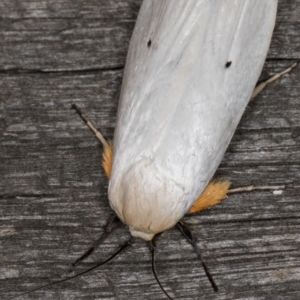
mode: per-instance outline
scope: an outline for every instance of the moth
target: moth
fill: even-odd
[[[208,185],[221,161],[243,113],[250,99],[262,69],[268,50],[276,18],[277,0],[257,1],[250,0],[242,1],[191,0],[187,1],[148,1],[143,2],[130,43],[119,104],[113,144],[109,156],[104,155],[104,159],[109,181],[108,196],[110,205],[122,222],[128,225],[131,235],[149,241],[157,234],[175,226],[187,212],[195,212],[219,202],[225,196],[229,185],[215,183],[213,189],[217,189],[219,194],[216,198],[203,201],[201,196]],[[106,163],[112,156],[112,165]]]
[[[181,219],[188,213],[195,213],[218,203],[225,198],[230,185],[229,181],[214,181],[212,178],[221,161],[245,109],[248,103],[268,82],[256,87],[269,47],[276,17],[277,0],[224,0],[145,0],[142,4],[130,43],[124,75],[113,142],[106,141],[101,134],[83,114],[77,106],[73,106],[104,146],[102,165],[109,181],[108,196],[109,202],[116,215],[108,223],[104,235],[85,253],[73,264],[73,268],[94,251],[108,234],[121,222],[127,225],[132,236],[150,241],[153,252],[155,248],[153,241],[155,236],[173,227],[177,226],[194,248],[206,271],[213,288],[218,290],[205,264],[193,237]],[[109,260],[126,247],[128,243],[118,250]]]

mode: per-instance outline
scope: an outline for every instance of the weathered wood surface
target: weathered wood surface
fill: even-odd
[[[111,214],[107,199],[107,182],[100,166],[100,146],[88,129],[69,107],[76,102],[98,126],[108,138],[112,138],[126,52],[141,0],[88,0],[84,1],[62,0],[49,1],[29,0],[20,1],[2,0],[0,4],[0,124],[1,132],[0,189],[1,209],[0,238],[0,298],[6,299],[19,293],[64,277],[69,264],[86,250],[102,231],[102,227]],[[221,177],[230,178],[234,187],[267,184],[284,184],[288,187],[280,196],[269,192],[256,192],[231,195],[219,205],[185,219],[197,238],[220,290],[218,294],[214,293],[191,248],[174,228],[165,233],[158,239],[157,271],[166,290],[176,299],[300,299],[300,168],[300,66],[292,72],[267,88],[248,108],[217,173]],[[107,265],[81,278],[21,297],[26,299],[165,299],[151,272],[149,248],[145,242],[136,240],[129,249]],[[300,57],[300,0],[280,0],[276,26],[268,58],[261,79],[266,78],[290,65],[293,60]],[[83,270],[112,253],[129,235],[127,228],[121,228],[107,240],[99,251],[77,269]]]

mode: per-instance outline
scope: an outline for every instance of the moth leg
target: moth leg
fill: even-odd
[[[247,192],[258,190],[275,190],[279,191],[284,189],[287,187],[284,185],[271,186],[265,185],[267,186],[250,186],[242,187],[231,189],[228,190],[227,193],[228,194],[236,193]]]
[[[103,168],[108,179],[110,178],[112,166],[112,149],[113,149],[111,141],[106,141],[101,132],[96,129],[92,122],[87,119],[83,113],[78,107],[76,104],[72,104],[71,108],[72,108],[78,113],[80,117],[86,124],[95,135],[98,140],[100,141],[103,146],[102,158],[102,162],[101,164]]]
[[[293,64],[293,65],[281,72],[276,74],[267,80],[263,82],[256,86],[256,87],[253,92],[249,101],[249,102],[253,100],[268,84],[274,81],[275,81],[284,75],[290,72],[295,68],[298,67],[296,66],[300,63],[300,59]]]
[[[192,246],[205,271],[206,274],[215,292],[219,291],[218,290],[218,288],[211,274],[210,273],[209,269],[196,243],[196,241],[191,232],[185,223],[181,220],[176,224],[176,225],[179,230],[186,239]]]
[[[108,146],[108,143],[103,136],[100,131],[98,131],[92,123],[92,122],[87,119],[83,113],[78,107],[76,104],[72,104],[71,108],[75,110],[78,114],[80,117],[86,124],[95,135],[98,140],[100,141],[103,146],[103,147]]]
[[[88,250],[73,263],[72,263],[70,268],[69,270],[70,272],[74,270],[76,266],[89,256],[101,245],[104,240],[109,234],[113,232],[113,230],[117,228],[121,223],[120,219],[119,219],[115,214],[107,224],[106,224],[104,233],[101,236]]]

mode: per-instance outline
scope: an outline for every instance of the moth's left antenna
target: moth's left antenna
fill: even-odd
[[[118,227],[121,223],[120,219],[115,215],[114,215],[105,226],[104,231],[100,238],[82,255],[73,263],[72,263],[70,268],[69,271],[72,272],[78,264],[88,257],[101,245],[104,240],[112,231]]]
[[[132,238],[130,238],[126,243],[122,245],[119,249],[106,260],[102,262],[100,262],[94,266],[82,272],[70,277],[60,280],[44,285],[22,293],[16,296],[10,298],[7,300],[15,299],[27,294],[31,293],[35,291],[41,290],[47,287],[55,285],[74,279],[92,271],[93,270],[109,262],[110,261],[115,257],[129,246],[131,242]]]

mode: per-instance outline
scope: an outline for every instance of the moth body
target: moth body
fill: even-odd
[[[171,228],[184,216],[205,188],[217,169],[254,89],[267,54],[275,21],[277,0],[218,1],[214,0],[168,0],[162,1],[148,0],[143,2],[131,40],[125,68],[113,145],[113,158],[109,189],[109,203],[122,221],[129,226],[132,235],[150,241],[155,234]]]

